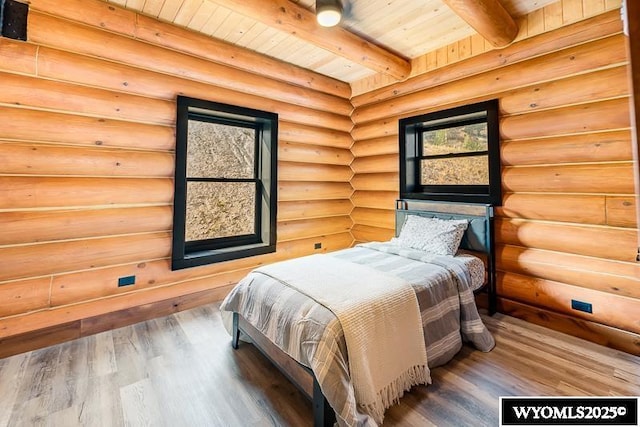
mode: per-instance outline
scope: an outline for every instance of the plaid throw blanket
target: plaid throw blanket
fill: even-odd
[[[313,255],[259,268],[256,272],[270,277],[306,295],[329,309],[336,315],[343,329],[348,355],[349,369],[357,403],[363,412],[369,414],[378,423],[382,423],[385,410],[400,399],[413,385],[431,383],[430,379],[420,313],[415,293],[412,287],[403,279],[385,274],[366,266],[345,261],[326,255]]]

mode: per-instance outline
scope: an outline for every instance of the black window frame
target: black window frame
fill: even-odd
[[[172,270],[180,269],[237,259],[274,252],[276,248],[277,188],[278,115],[275,113],[227,104],[182,96],[177,96],[176,144],[173,223],[172,254]],[[254,233],[192,241],[186,241],[187,182],[250,182],[255,184],[255,206]],[[212,123],[253,129],[255,133],[254,170],[254,178],[200,177],[187,177],[188,145],[188,126],[190,119]]]
[[[501,181],[499,137],[499,118],[498,99],[476,103],[406,118],[399,120],[400,198],[459,202],[486,203],[494,205],[501,205]],[[422,160],[479,156],[487,154],[488,162],[489,181],[488,185],[423,185],[421,181]],[[424,155],[423,132],[486,122],[487,126],[488,145],[487,150],[433,155]]]

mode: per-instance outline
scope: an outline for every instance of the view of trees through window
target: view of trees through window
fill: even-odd
[[[177,101],[176,140],[172,249],[172,269],[175,270],[276,252],[277,163],[278,115],[274,113],[178,95]]]
[[[433,130],[422,131],[421,185],[489,185],[488,147],[487,123],[479,123]]]
[[[190,119],[188,123],[187,164],[187,199],[185,241],[194,241],[251,234],[255,233],[256,182],[250,181],[255,179],[255,148],[256,140],[255,129],[225,124]]]

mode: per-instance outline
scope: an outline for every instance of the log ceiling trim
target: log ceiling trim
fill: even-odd
[[[315,13],[295,4],[288,0],[211,0],[216,4],[229,8],[253,19],[297,37],[301,37],[307,41],[332,53],[362,65],[369,69],[387,74],[401,81],[410,75],[411,65],[407,59],[340,27],[324,28],[317,23]]]
[[[444,3],[495,47],[503,47],[514,41],[518,33],[518,27],[513,18],[502,5],[498,0],[443,0]]]
[[[328,28],[320,27],[315,20],[315,0],[104,0],[139,13],[138,21],[143,21],[146,16],[209,36],[212,41],[228,43],[231,48],[241,47],[285,63],[349,84],[370,77],[381,75],[394,81],[403,80],[415,74],[412,65],[413,60],[459,40],[474,36],[487,46],[496,45],[504,46],[512,41],[518,27],[513,20],[560,0],[473,0],[481,6],[467,9],[467,15],[462,18],[442,0],[348,0],[347,13],[338,27]],[[484,23],[481,33],[464,21]],[[256,61],[255,71],[262,73],[261,61]],[[48,2],[52,0],[33,0],[37,3]]]

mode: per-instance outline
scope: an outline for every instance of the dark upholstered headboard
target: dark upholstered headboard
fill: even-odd
[[[496,278],[494,257],[493,224],[494,211],[492,205],[480,204],[418,200],[401,199],[396,201],[396,217],[395,232],[396,238],[402,229],[408,215],[413,215],[450,220],[451,219],[466,219],[469,223],[461,242],[460,248],[468,250],[487,253],[489,280],[488,290],[489,296],[489,311],[492,315],[496,310],[496,297],[495,286]]]
[[[396,217],[396,237],[398,236],[408,215],[414,215],[449,220],[453,219],[462,220],[467,220],[469,224],[461,242],[460,247],[467,250],[490,253],[492,246],[492,229],[493,209],[491,205],[425,201],[421,200],[408,200],[405,199],[397,201]]]

